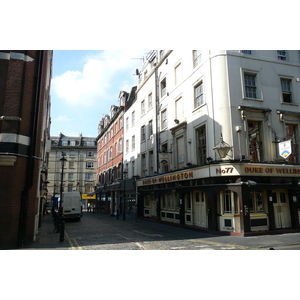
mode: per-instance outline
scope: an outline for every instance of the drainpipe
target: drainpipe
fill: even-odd
[[[156,118],[156,155],[156,159],[157,167],[156,165],[157,173],[158,175],[159,173],[159,156],[160,142],[159,129],[158,125],[159,119],[159,95],[158,76],[158,67],[156,64],[155,69],[155,92]]]
[[[26,231],[27,211],[28,204],[29,192],[33,185],[34,167],[35,152],[36,148],[37,132],[38,127],[40,96],[42,67],[43,65],[44,51],[38,51],[38,57],[35,91],[34,101],[32,105],[31,124],[32,124],[30,134],[30,145],[28,150],[28,154],[26,172],[25,186],[22,192],[21,197],[19,224],[17,247],[20,248],[24,246],[25,235]]]

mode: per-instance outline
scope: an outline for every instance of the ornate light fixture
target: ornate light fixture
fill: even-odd
[[[225,142],[223,140],[222,134],[221,132],[221,137],[219,142],[213,149],[218,155],[221,158],[225,158],[230,150],[231,150],[231,146]]]

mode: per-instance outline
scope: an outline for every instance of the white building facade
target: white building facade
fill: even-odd
[[[299,230],[299,222],[300,189],[298,183],[300,179],[299,151],[300,81],[300,52],[284,50],[259,51],[253,50],[181,50],[153,50],[147,55],[143,69],[139,71],[139,81],[136,100],[124,114],[124,166],[128,171],[128,177],[139,176],[136,185],[140,216],[197,227],[204,230],[244,234],[282,230]],[[224,146],[228,146],[228,152],[221,157],[216,150],[224,150]]]

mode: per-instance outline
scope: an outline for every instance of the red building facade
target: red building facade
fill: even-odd
[[[19,248],[34,241],[40,225],[44,198],[47,191],[47,173],[48,151],[50,147],[50,86],[52,67],[52,51],[23,50],[19,51],[0,51],[0,249],[6,249]]]

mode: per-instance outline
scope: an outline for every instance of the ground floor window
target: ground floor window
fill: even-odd
[[[190,193],[187,193],[184,195],[185,199],[185,210],[190,211],[192,206],[191,205],[191,198]]]
[[[180,204],[179,194],[175,193],[166,193],[161,196],[161,206],[163,209],[170,210],[175,210],[179,208]]]
[[[250,213],[264,213],[264,206],[263,195],[262,191],[257,191],[255,192],[250,192],[250,201],[249,205]]]
[[[219,212],[221,215],[230,214],[230,215],[239,214],[239,204],[238,197],[237,193],[233,192],[229,190],[224,190],[219,193],[219,203],[218,208]]]

